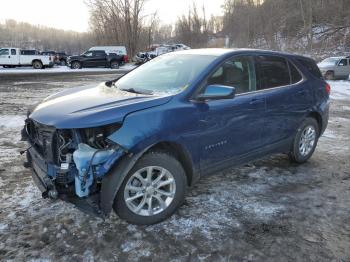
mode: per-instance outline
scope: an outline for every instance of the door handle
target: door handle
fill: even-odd
[[[252,99],[249,103],[251,105],[260,104],[258,103],[263,103],[264,101],[264,99],[257,99],[256,98]]]
[[[8,56],[8,58],[11,58],[11,56]]]

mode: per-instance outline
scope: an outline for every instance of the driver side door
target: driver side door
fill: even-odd
[[[10,63],[10,49],[1,49],[0,52],[0,65],[9,65]]]
[[[350,73],[350,67],[348,59],[344,58],[345,59],[341,59],[337,65],[336,72],[336,76],[341,77],[348,77]]]
[[[204,86],[215,84],[230,86],[234,87],[236,91],[236,96],[231,99],[210,100],[202,103],[196,103],[200,113],[199,121],[201,130],[200,141],[200,165],[203,173],[209,173],[232,165],[235,163],[246,160],[255,153],[264,144],[262,135],[263,134],[265,111],[265,95],[260,92],[256,92],[256,85],[255,62],[253,56],[236,56],[220,64],[215,72],[208,77]]]

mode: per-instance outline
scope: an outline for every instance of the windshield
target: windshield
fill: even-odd
[[[141,90],[145,90],[152,93],[165,93],[174,94],[179,92],[188,86],[210,63],[217,58],[214,56],[183,54],[177,54],[173,53],[171,54],[166,54],[158,57],[137,68],[118,80],[115,84],[117,88],[126,90],[128,89]]]
[[[334,65],[337,64],[338,60],[339,62],[339,58],[330,57],[332,58],[327,58],[322,61],[321,62],[321,63],[325,63],[334,64]]]

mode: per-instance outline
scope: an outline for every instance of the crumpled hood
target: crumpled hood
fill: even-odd
[[[92,86],[69,89],[59,93],[50,96],[34,108],[34,109],[28,117],[42,124],[56,127],[60,129],[83,128],[100,126],[123,121],[124,117],[129,113],[164,104],[171,100],[172,96],[141,95],[119,90],[114,87],[108,87],[103,83],[97,86]]]

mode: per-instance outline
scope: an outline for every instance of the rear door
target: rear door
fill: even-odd
[[[258,89],[263,90],[266,95],[266,119],[265,128],[263,132],[264,141],[267,146],[273,146],[290,139],[293,135],[302,118],[313,104],[313,93],[311,87],[304,80],[302,74],[292,62],[281,56],[269,55],[261,55],[257,57],[259,77],[259,82]]]

